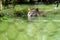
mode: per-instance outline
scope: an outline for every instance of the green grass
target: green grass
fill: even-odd
[[[13,17],[13,18],[7,17],[7,16],[4,16],[4,17],[0,18],[0,40],[60,40],[60,22],[52,21],[52,20],[60,20],[60,16],[59,16],[60,14],[59,14],[60,12],[58,11],[58,12],[55,12],[55,11],[49,12],[46,16],[46,17],[39,17],[39,18],[35,18],[35,19],[33,19],[31,22],[27,22],[27,19],[24,19],[20,17],[16,17],[16,18]],[[24,8],[32,8],[32,7],[38,7],[39,9],[41,9],[41,10],[49,10],[49,9],[53,9],[55,5],[17,5],[15,6],[15,10],[18,10],[18,9],[20,10]],[[44,21],[44,20],[48,20],[48,21]],[[60,7],[59,8],[60,8]],[[20,9],[19,8],[20,8]],[[28,10],[28,9],[27,9]]]

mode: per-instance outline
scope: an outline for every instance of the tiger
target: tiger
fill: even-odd
[[[32,17],[37,17],[46,15],[48,13],[45,11],[39,11],[39,9],[37,8],[33,8],[29,10],[28,15],[28,20],[31,20]]]

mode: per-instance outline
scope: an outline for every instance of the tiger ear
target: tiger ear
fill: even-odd
[[[36,7],[36,11],[39,11],[38,7],[37,9]]]

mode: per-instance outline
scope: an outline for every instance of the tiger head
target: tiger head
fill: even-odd
[[[31,16],[38,16],[38,12],[39,12],[38,8],[33,8],[29,10],[28,14]]]
[[[37,8],[33,8],[29,10],[28,15],[29,16],[33,17],[32,16],[34,17],[37,16],[43,16],[47,14],[47,12],[45,11],[39,11],[39,9]]]

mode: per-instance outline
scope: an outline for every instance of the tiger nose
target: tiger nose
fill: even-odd
[[[29,15],[32,17],[34,15]]]

